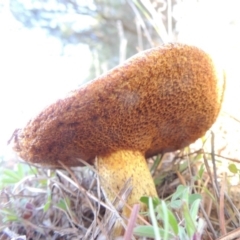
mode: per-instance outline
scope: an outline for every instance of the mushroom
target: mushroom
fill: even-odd
[[[145,159],[160,153],[177,150],[189,145],[203,135],[215,121],[220,110],[225,84],[223,72],[217,70],[208,54],[196,47],[178,43],[172,43],[141,52],[130,58],[123,64],[114,68],[91,82],[70,93],[63,99],[57,101],[45,109],[28,123],[25,127],[16,134],[14,142],[14,149],[22,159],[30,162],[57,168],[61,166],[60,161],[70,167],[80,165],[79,158],[96,165],[103,188],[111,202],[127,180],[131,177],[133,189],[126,203],[131,206],[138,202],[142,195],[157,196],[156,189]],[[125,206],[122,214],[128,217],[131,213]]]

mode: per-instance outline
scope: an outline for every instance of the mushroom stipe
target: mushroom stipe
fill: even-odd
[[[132,177],[133,190],[127,204],[131,205],[137,203],[142,195],[157,196],[156,190],[145,160],[146,157],[183,148],[205,134],[215,121],[220,110],[225,86],[224,72],[217,69],[208,54],[196,47],[183,44],[176,43],[162,46],[141,52],[129,59],[123,64],[118,66],[87,84],[72,92],[43,110],[40,114],[28,122],[26,126],[15,134],[14,148],[21,158],[27,161],[51,167],[60,167],[59,160],[70,167],[79,165],[79,158],[96,165],[100,176],[102,185],[111,201],[115,198],[118,191],[128,178]],[[130,213],[125,209],[122,213],[128,217]]]

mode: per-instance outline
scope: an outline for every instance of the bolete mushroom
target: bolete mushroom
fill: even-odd
[[[162,46],[141,52],[129,59],[123,64],[118,66],[87,84],[72,92],[65,98],[57,101],[45,109],[15,135],[14,148],[22,159],[30,162],[53,167],[61,167],[60,161],[69,167],[80,165],[79,158],[91,163],[96,163],[97,170],[101,178],[101,183],[109,199],[113,200],[128,178],[132,178],[133,190],[127,202],[130,206],[138,202],[142,195],[157,196],[153,180],[147,166],[145,158],[161,153],[172,151],[183,148],[205,134],[217,118],[223,97],[224,87],[224,79],[223,72],[217,71],[213,62],[208,55],[197,47],[176,43]],[[123,214],[129,215],[128,209],[124,207]]]

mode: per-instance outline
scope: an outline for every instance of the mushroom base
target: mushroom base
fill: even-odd
[[[132,191],[125,205],[132,207],[135,203],[140,203],[141,207],[140,210],[144,211],[145,205],[141,204],[139,200],[143,196],[158,196],[156,190],[153,180],[147,165],[146,160],[143,154],[139,152],[126,150],[121,150],[104,157],[98,157],[96,161],[96,167],[98,170],[99,175],[101,184],[108,198],[112,202],[117,197],[119,196],[119,193],[128,179],[131,178],[132,187],[133,187]],[[124,206],[122,213],[122,216],[127,219],[130,217],[131,211],[128,207]],[[114,229],[114,235],[122,235],[123,229]],[[115,228],[119,228],[119,226],[115,226]]]

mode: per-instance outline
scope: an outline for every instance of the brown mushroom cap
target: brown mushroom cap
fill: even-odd
[[[28,123],[26,127],[18,132],[15,138],[15,149],[23,159],[32,162],[56,167],[60,166],[58,160],[62,161],[69,166],[81,165],[77,158],[92,162],[95,156],[105,156],[117,150],[126,150],[137,151],[148,157],[161,152],[171,151],[185,147],[203,135],[213,124],[219,112],[223,94],[224,84],[223,74],[218,74],[210,57],[204,52],[196,47],[180,44],[169,44],[139,53],[128,60],[122,65],[116,67],[110,71],[84,86],[72,92],[64,99],[59,100],[48,107]]]

